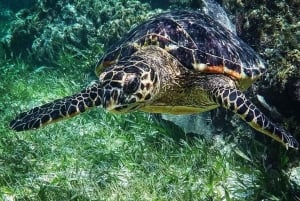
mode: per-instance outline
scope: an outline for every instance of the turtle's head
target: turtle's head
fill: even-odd
[[[159,89],[158,76],[154,70],[144,62],[141,58],[137,57],[131,57],[130,60],[120,61],[112,66],[105,69],[99,76],[102,90],[103,88],[103,94],[102,101],[103,107],[112,112],[122,112],[120,113],[130,112],[138,109],[150,103],[154,100],[157,93]]]

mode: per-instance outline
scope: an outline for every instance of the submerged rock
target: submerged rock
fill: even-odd
[[[300,56],[299,52],[300,46],[300,2],[296,0],[285,0],[249,1],[227,0],[223,0],[222,3],[228,11],[230,11],[235,18],[238,35],[249,44],[251,44],[261,55],[269,67],[269,69],[264,79],[259,82],[259,87],[254,88],[255,93],[263,94],[268,102],[273,105],[286,117],[293,116],[299,125],[300,119],[300,114],[294,111],[300,110],[299,91],[300,73],[299,62]]]
[[[0,7],[2,7],[2,6],[7,8],[10,9],[15,12],[20,10],[21,9],[28,8],[32,6],[33,4],[37,2],[37,0],[21,0],[23,1],[17,0],[10,0],[8,1],[1,1],[0,3]]]
[[[79,57],[87,57],[90,53],[98,54],[102,48],[110,45],[121,38],[133,25],[142,21],[153,15],[154,11],[150,11],[150,6],[147,4],[142,4],[138,1],[133,0],[129,1],[116,1],[112,0],[100,1],[89,0],[84,2],[67,0],[67,1],[58,0],[54,1],[50,0],[40,0],[32,7],[28,9],[24,9],[17,13],[17,17],[6,36],[2,38],[1,43],[8,57],[21,57],[34,63],[40,65],[56,65],[60,54],[67,53]]]
[[[291,181],[293,183],[297,186],[299,187],[300,185],[300,167],[293,167],[295,168],[291,168],[289,172],[289,178]]]
[[[203,113],[205,114],[197,115],[174,115],[162,114],[161,117],[164,120],[170,121],[174,123],[178,126],[183,129],[184,133],[188,134],[188,133],[192,134],[196,134],[202,136],[206,138],[211,138],[215,130],[211,122],[212,121],[209,113]]]

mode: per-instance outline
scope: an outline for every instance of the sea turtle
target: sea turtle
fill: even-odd
[[[20,114],[10,123],[10,127],[17,131],[35,129],[61,119],[73,116],[95,106],[100,106],[112,112],[124,113],[138,110],[153,113],[188,114],[205,112],[221,106],[238,114],[251,126],[258,131],[267,135],[278,141],[288,148],[298,148],[298,142],[291,134],[273,123],[252,103],[247,99],[242,91],[246,89],[265,72],[266,68],[261,59],[252,49],[237,36],[212,18],[197,11],[171,11],[156,16],[134,28],[122,39],[110,48],[104,56],[98,59],[96,66],[96,73],[100,80],[78,93],[69,97],[62,98]]]

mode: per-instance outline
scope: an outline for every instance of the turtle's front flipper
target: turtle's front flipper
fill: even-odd
[[[260,132],[265,134],[271,137],[281,143],[287,148],[291,147],[292,148],[298,149],[298,145],[299,145],[297,141],[290,133],[279,127],[268,119],[255,105],[248,100],[242,92],[234,88],[222,87],[216,87],[210,91],[210,95],[215,102],[221,106],[226,108],[238,114],[252,127]]]
[[[38,107],[33,108],[27,112],[24,112],[18,115],[14,120],[10,122],[10,126],[13,130],[18,131],[22,131],[32,129],[36,129],[40,127],[59,120],[65,118],[71,117],[77,114],[84,112],[88,108],[100,105],[101,103],[102,91],[96,83],[94,85],[84,90],[77,94],[60,99],[54,101]]]

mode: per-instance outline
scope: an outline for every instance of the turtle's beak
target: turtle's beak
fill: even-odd
[[[136,99],[128,99],[128,96],[127,99],[122,89],[108,89],[104,91],[102,99],[102,107],[107,110],[111,112],[118,113],[125,113],[130,112],[134,110],[139,109],[137,108],[143,104],[139,103],[136,103]]]
[[[103,102],[102,100],[103,108],[105,108],[107,110],[113,110],[113,109],[117,103],[116,100],[118,95],[118,91],[114,89],[112,90],[106,89],[105,91],[104,89],[103,98]]]
[[[102,99],[102,104],[103,108],[109,111],[114,112],[118,112],[119,109],[124,108],[124,103],[123,103],[125,98],[121,90],[119,89],[104,89],[104,91]]]
[[[110,108],[110,104],[111,106],[110,101],[110,97],[109,92],[108,94],[106,90],[105,92],[102,99],[102,105],[104,109],[106,109]]]

